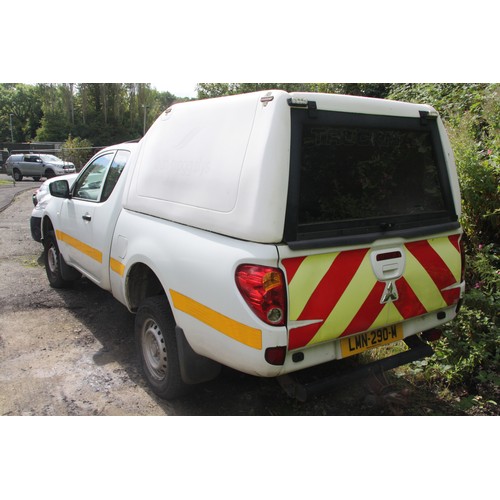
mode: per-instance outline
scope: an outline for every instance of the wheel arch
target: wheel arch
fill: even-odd
[[[43,242],[44,237],[49,231],[54,230],[54,226],[53,226],[52,222],[48,216],[44,216],[42,220],[41,229],[41,241]]]
[[[141,262],[139,262],[132,265],[127,275],[125,287],[129,309],[133,312],[137,311],[140,305],[146,298],[155,296],[164,295],[169,299],[165,289],[157,275],[148,265]]]
[[[126,290],[129,309],[137,313],[136,320],[136,331],[138,318],[141,314],[139,307],[146,302],[152,303],[151,299],[157,301],[164,300],[165,308],[162,313],[169,317],[174,329],[170,332],[174,338],[170,342],[175,345],[176,365],[180,378],[176,381],[183,393],[187,386],[212,380],[220,374],[221,366],[218,362],[196,353],[191,346],[186,338],[184,331],[177,325],[169,295],[154,271],[147,265],[143,263],[136,263],[131,267],[126,279]],[[154,383],[152,387],[159,396],[163,397],[162,392],[156,391]],[[151,382],[151,377],[146,374],[146,378]]]

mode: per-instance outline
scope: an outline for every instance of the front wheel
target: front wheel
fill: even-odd
[[[145,299],[138,310],[135,321],[135,334],[137,346],[143,371],[146,378],[154,393],[164,399],[173,399],[187,393],[190,387],[182,381],[175,330],[175,324],[167,298],[163,296],[156,296]]]
[[[61,271],[61,261],[62,257],[60,253],[55,235],[53,231],[49,231],[44,240],[44,260],[47,277],[51,286],[54,288],[67,288],[72,282],[63,278]]]

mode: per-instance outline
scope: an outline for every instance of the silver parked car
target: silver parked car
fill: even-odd
[[[57,176],[76,172],[75,165],[70,162],[66,162],[59,158],[51,154],[26,153],[24,154],[14,154],[8,157],[5,163],[6,173],[12,176],[15,181],[20,181],[25,177],[31,177],[36,181],[43,177],[48,179]]]

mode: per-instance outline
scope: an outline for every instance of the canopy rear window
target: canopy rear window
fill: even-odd
[[[406,118],[317,111],[311,116],[308,110],[292,109],[291,179],[290,183],[285,237],[288,242],[334,239],[338,243],[352,243],[373,240],[389,232],[395,236],[402,231],[416,233],[428,231],[430,226],[456,222],[445,162],[436,120],[425,118]]]

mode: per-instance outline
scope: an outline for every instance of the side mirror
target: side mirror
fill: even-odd
[[[49,184],[49,190],[51,195],[58,198],[67,198],[67,199],[71,198],[68,180],[58,180]]]

